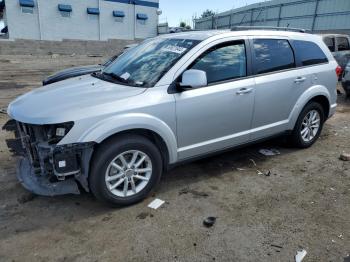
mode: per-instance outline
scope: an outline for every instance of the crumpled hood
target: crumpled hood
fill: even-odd
[[[142,88],[120,85],[100,80],[94,77],[87,75],[66,80],[42,87],[34,90],[19,97],[11,103],[8,108],[8,113],[11,118],[21,122],[33,124],[52,124],[73,121],[83,118],[89,114],[98,114],[107,111],[114,110],[117,105],[119,100],[138,95],[144,92],[146,89]]]

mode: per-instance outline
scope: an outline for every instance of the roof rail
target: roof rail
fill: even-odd
[[[282,27],[264,26],[235,26],[231,28],[231,31],[235,31],[250,30],[269,30],[284,31],[288,31],[304,33],[307,31],[305,29],[286,27]]]

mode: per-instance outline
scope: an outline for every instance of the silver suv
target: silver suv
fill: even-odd
[[[246,30],[242,31],[225,31],[191,32],[161,36],[148,40],[117,59],[101,72],[66,80],[39,88],[16,99],[8,107],[8,115],[17,122],[20,136],[26,152],[18,167],[18,178],[25,188],[39,195],[79,194],[77,182],[87,191],[91,191],[98,199],[120,205],[128,205],[144,199],[160,179],[163,172],[175,164],[212,153],[268,138],[280,134],[288,133],[293,144],[301,148],[308,148],[318,139],[324,123],[336,110],[337,63],[320,37],[304,33],[281,31]]]

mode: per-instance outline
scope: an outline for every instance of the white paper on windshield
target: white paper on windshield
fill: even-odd
[[[129,79],[131,75],[127,72],[123,74],[121,76],[119,76],[125,80],[128,80]]]
[[[171,45],[168,45],[162,48],[162,50],[166,52],[170,52],[180,54],[184,53],[184,52],[188,49],[183,47]]]

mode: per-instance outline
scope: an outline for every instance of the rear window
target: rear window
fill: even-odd
[[[323,39],[325,43],[331,52],[335,52],[335,39],[332,37],[326,37]]]
[[[256,74],[260,74],[283,70],[295,67],[295,61],[293,52],[289,43],[287,40],[271,39],[255,39],[254,42],[255,60]]]
[[[318,64],[325,63],[329,62],[326,56],[319,46],[313,42],[296,40],[297,41],[293,41],[293,43],[295,50],[296,54],[298,57],[300,61],[302,66],[308,66]]]
[[[338,51],[346,51],[350,50],[349,42],[347,38],[345,37],[337,37],[337,41]]]

